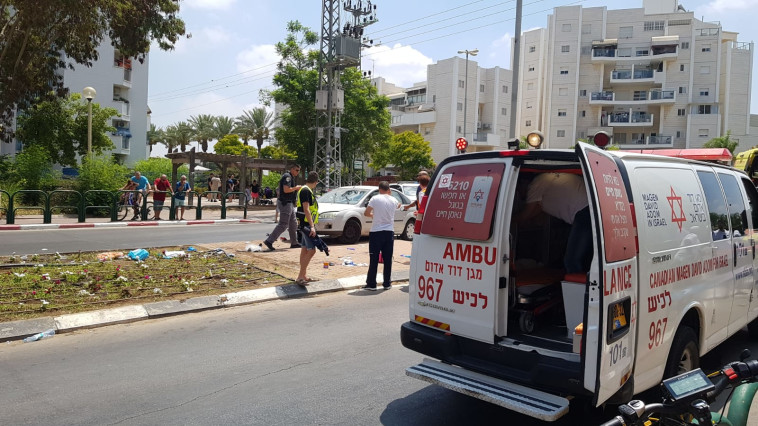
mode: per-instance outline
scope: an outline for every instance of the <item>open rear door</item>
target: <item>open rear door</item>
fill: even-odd
[[[585,357],[584,387],[596,394],[595,404],[599,406],[624,386],[631,376],[634,363],[636,327],[637,291],[637,232],[633,214],[633,204],[619,166],[613,157],[596,147],[578,142],[576,151],[582,162],[593,226],[594,258],[590,272],[585,300],[587,311],[584,324],[584,340],[582,351]]]

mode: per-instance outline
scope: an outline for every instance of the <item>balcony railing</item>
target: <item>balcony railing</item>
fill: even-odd
[[[673,137],[671,136],[657,135],[659,136],[648,136],[647,139],[647,144],[650,145],[672,145],[673,143]]]
[[[678,51],[677,46],[652,46],[649,48],[632,49],[628,48],[603,48],[593,49],[592,56],[594,58],[600,59],[607,58],[625,58],[634,59],[642,57],[658,57],[662,55],[670,55],[674,58],[676,56]]]
[[[614,92],[607,91],[605,92],[592,92],[591,95],[591,100],[594,101],[613,101],[614,99]]]
[[[476,142],[485,142],[488,140],[487,137],[487,133],[483,132],[478,132],[480,133],[474,133],[473,137],[473,141]]]
[[[627,96],[627,99],[623,99],[623,93],[619,97],[614,91],[592,92],[590,98],[590,102],[606,102],[629,103],[655,101],[675,101],[675,90],[650,90],[652,91],[637,92],[632,94],[633,96],[629,98],[629,92],[626,92]]]
[[[484,130],[491,130],[492,126],[491,123],[486,123],[478,122],[477,125],[477,129]]]
[[[620,113],[613,113],[608,116],[609,123],[614,124],[621,124],[644,123],[652,123],[654,115],[643,112],[636,112],[631,114],[626,112],[622,112]]]
[[[649,92],[649,100],[675,100],[675,90],[655,90]]]

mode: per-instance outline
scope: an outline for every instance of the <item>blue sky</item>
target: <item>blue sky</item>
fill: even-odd
[[[272,88],[271,81],[277,59],[273,45],[285,38],[287,21],[298,20],[318,33],[321,22],[321,0],[182,0],[180,13],[193,37],[179,41],[174,51],[165,52],[155,48],[150,53],[149,100],[153,123],[162,128],[199,114],[223,115],[237,117],[245,110],[260,105],[259,89]],[[373,39],[376,46],[363,51],[363,68],[402,87],[425,80],[426,65],[454,56],[458,50],[479,48],[480,53],[474,60],[486,67],[500,66],[510,68],[510,39],[514,32],[515,1],[483,0],[452,0],[425,1],[375,0],[378,22],[366,28],[364,35]],[[720,21],[725,30],[739,32],[739,41],[748,42],[758,40],[758,30],[749,16],[758,8],[758,0],[680,0],[680,4],[706,21]],[[578,5],[585,7],[606,6],[610,9],[642,7],[642,0],[616,1],[584,0],[523,0],[522,31],[546,26],[547,16],[555,6]],[[751,108],[753,113],[758,113],[757,85],[754,81]],[[152,155],[162,155],[166,149],[160,148]],[[758,78],[758,71],[754,60],[754,80]]]

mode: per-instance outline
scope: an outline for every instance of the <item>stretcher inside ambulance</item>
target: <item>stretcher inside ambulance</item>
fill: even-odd
[[[657,385],[661,379],[697,367],[701,356],[748,323],[757,332],[754,319],[758,314],[754,273],[758,194],[747,176],[731,168],[684,159],[632,153],[611,153],[580,143],[575,150],[522,150],[479,153],[450,157],[439,166],[419,209],[410,270],[410,320],[400,328],[403,346],[433,358],[407,369],[407,374],[550,422],[566,414],[570,398],[582,398],[598,406],[609,401],[630,399],[632,395]],[[581,183],[589,216],[583,233],[590,248],[586,253],[577,247],[575,219],[544,204],[537,215],[530,215],[530,184],[563,180]]]

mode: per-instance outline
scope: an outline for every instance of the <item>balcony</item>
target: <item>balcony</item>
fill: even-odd
[[[648,136],[646,139],[646,145],[669,146],[673,146],[673,137],[671,136],[657,135],[659,136]]]
[[[120,114],[119,118],[127,121],[130,120],[130,104],[122,99],[113,99],[116,103],[116,108],[119,114]]]
[[[619,93],[611,91],[596,92],[592,92],[589,101],[590,105],[602,105],[659,104],[675,103],[675,90],[652,90],[648,91],[625,92]]]
[[[491,123],[486,123],[478,122],[477,125],[477,129],[480,130],[491,130],[492,126]]]
[[[610,77],[610,84],[623,84],[627,83],[640,84],[644,83],[661,84],[663,83],[663,73],[652,69],[647,66],[638,69],[634,65],[631,70],[612,70]]]
[[[595,45],[592,51],[592,61],[599,62],[612,62],[639,61],[640,59],[673,60],[677,58],[678,54],[678,45],[652,45],[642,48],[620,48],[610,45],[601,46]]]
[[[637,138],[624,143],[617,143],[621,148],[630,149],[639,149],[644,147],[655,148],[666,148],[673,147],[673,137],[671,136],[658,135],[658,136],[637,137]]]
[[[436,111],[425,111],[427,112],[393,114],[391,118],[391,127],[410,126],[415,126],[423,124],[436,123]]]
[[[651,127],[653,124],[654,115],[643,112],[633,112],[617,112],[609,114],[605,119],[607,122],[601,122],[601,125],[606,125],[612,127]]]

